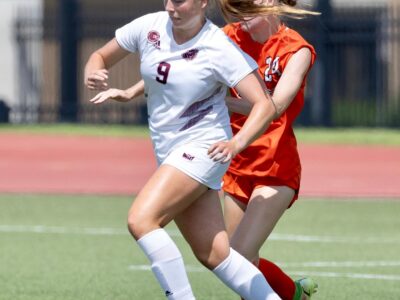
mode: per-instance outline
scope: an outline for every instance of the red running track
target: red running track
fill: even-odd
[[[100,137],[87,137],[11,134],[0,133],[0,193],[94,194],[131,195],[137,193],[155,169],[156,165],[149,139],[139,139]],[[389,197],[400,198],[400,147],[358,146],[302,145],[300,149],[303,165],[303,174],[300,196],[337,197]]]

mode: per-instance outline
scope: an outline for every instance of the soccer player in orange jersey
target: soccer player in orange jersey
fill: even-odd
[[[248,1],[238,1],[224,0],[222,7],[225,16],[234,16],[241,19],[240,22],[229,24],[224,27],[224,32],[243,50],[256,60],[259,66],[258,72],[264,80],[265,85],[272,96],[276,110],[276,118],[261,137],[232,159],[231,165],[224,177],[224,204],[225,220],[232,247],[257,265],[267,279],[271,286],[283,300],[308,299],[316,290],[317,285],[310,279],[294,281],[273,263],[258,256],[258,252],[287,208],[297,199],[300,186],[301,166],[296,140],[292,126],[296,118],[300,113],[304,104],[304,92],[306,77],[316,57],[314,49],[302,36],[282,23],[278,15],[257,13],[257,6],[275,6],[280,4],[295,6],[297,0],[274,0],[254,1],[251,9]],[[251,106],[248,102],[241,100],[236,91],[231,89],[232,97],[227,100],[229,109],[232,113],[231,118],[231,125],[234,133],[241,129]],[[249,13],[243,16],[244,9],[248,9]]]

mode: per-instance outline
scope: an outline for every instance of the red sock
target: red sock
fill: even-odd
[[[283,300],[293,300],[296,290],[296,286],[293,280],[281,270],[278,266],[271,262],[265,259],[260,258],[258,267],[259,269],[265,277],[272,288]]]

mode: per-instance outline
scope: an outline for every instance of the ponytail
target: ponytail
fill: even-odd
[[[229,22],[233,20],[240,20],[246,18],[253,18],[257,16],[264,15],[270,15],[287,16],[295,18],[301,18],[307,15],[319,15],[319,13],[311,11],[293,7],[297,2],[297,0],[280,0],[281,3],[277,5],[265,5],[255,4],[253,0],[218,0],[223,15],[226,21]]]

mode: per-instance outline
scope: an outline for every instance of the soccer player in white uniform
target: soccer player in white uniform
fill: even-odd
[[[215,273],[223,282],[245,299],[280,299],[272,289],[257,268],[229,246],[229,241],[224,225],[222,211],[217,191],[221,186],[221,179],[231,158],[247,146],[263,131],[276,114],[275,108],[266,94],[255,72],[257,65],[251,58],[242,52],[213,24],[205,16],[209,0],[164,0],[166,11],[146,15],[135,20],[116,31],[116,38],[92,54],[85,68],[85,84],[92,90],[107,88],[108,69],[131,52],[139,52],[141,60],[141,73],[144,80],[148,107],[150,133],[159,166],[133,202],[128,215],[128,228],[150,261],[154,274],[169,299],[194,299],[180,252],[163,227],[174,220],[200,262]],[[239,133],[232,137],[227,109],[225,104],[226,86],[235,87],[240,94],[254,105],[248,120]],[[93,101],[98,103],[127,91],[111,89],[96,96]]]

